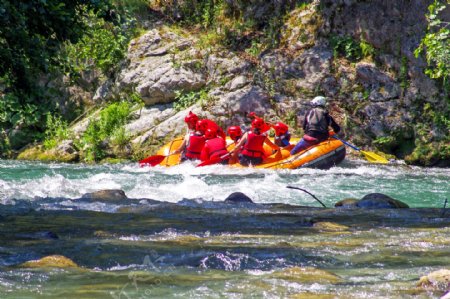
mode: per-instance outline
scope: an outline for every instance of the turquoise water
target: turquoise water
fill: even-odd
[[[409,167],[404,165],[380,166],[358,161],[349,161],[329,170],[298,169],[282,171],[228,168],[221,166],[197,168],[189,163],[170,168],[140,168],[134,164],[110,165],[52,164],[11,161],[0,161],[0,298],[440,298],[446,290],[423,290],[416,286],[420,276],[441,269],[450,269],[450,210],[443,210],[444,199],[450,196],[450,169]],[[306,189],[330,207],[337,201],[348,197],[359,198],[371,192],[380,192],[407,203],[412,209],[374,211],[321,209],[319,203],[306,193],[286,188],[289,184]],[[21,263],[56,254],[71,258],[80,267],[64,269],[19,267]],[[118,201],[80,199],[83,194],[103,189],[123,189],[130,200]],[[245,193],[255,201],[256,205],[232,205],[221,203],[229,194],[238,191]],[[338,227],[322,228],[317,224],[333,222]]]
[[[123,189],[129,198],[149,198],[176,203],[184,198],[200,198],[212,200],[223,200],[232,192],[241,191],[259,203],[282,203],[317,206],[313,198],[299,191],[286,189],[287,184],[304,188],[315,195],[329,207],[342,198],[360,198],[369,193],[380,192],[402,201],[413,207],[442,207],[445,199],[450,196],[450,169],[410,167],[402,165],[384,166],[369,164],[362,162],[347,162],[328,170],[301,169],[280,171],[247,169],[234,169],[217,166],[195,168],[191,163],[169,168],[139,168],[136,164],[90,166],[86,165],[50,164],[10,161],[0,161],[0,203],[14,198],[32,200],[36,197],[55,197],[78,198],[85,193],[103,189]]]

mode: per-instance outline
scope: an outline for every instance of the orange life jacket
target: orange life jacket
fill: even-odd
[[[203,135],[198,135],[194,133],[191,133],[189,137],[189,141],[187,146],[186,149],[185,155],[187,158],[194,159],[199,159],[203,147],[205,143],[205,139]]]
[[[226,148],[226,141],[220,137],[216,137],[208,140],[205,143],[205,148],[210,156],[207,158],[211,159],[218,158],[228,153],[228,152]]]
[[[264,149],[263,145],[266,137],[265,135],[259,135],[252,132],[248,132],[247,140],[243,147],[242,154],[251,157],[264,157]]]

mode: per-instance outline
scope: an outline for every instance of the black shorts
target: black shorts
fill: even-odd
[[[241,154],[239,156],[239,163],[244,166],[254,165],[258,165],[262,163],[263,159],[262,157],[252,157]]]

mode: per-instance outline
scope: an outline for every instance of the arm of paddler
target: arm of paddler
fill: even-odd
[[[246,131],[234,148],[229,152],[230,156],[232,159],[236,159],[237,156],[240,150],[244,144],[247,140],[248,133]]]

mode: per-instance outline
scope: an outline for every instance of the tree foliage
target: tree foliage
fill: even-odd
[[[22,1],[10,0],[0,0],[0,77],[6,79],[12,89],[28,92],[34,87],[34,75],[39,72],[48,72],[55,63],[56,54],[60,49],[60,44],[67,40],[75,44],[83,36],[83,32],[86,27],[82,17],[92,10],[104,16],[108,18],[109,0],[74,0],[70,1],[50,0],[26,0]]]
[[[426,15],[428,22],[428,31],[415,52],[416,57],[425,51],[426,59],[429,66],[425,73],[430,77],[436,79],[442,79],[447,88],[449,87],[450,63],[450,22],[444,21],[440,19],[439,14],[445,9],[450,9],[450,0],[435,0],[428,8],[429,13]]]
[[[70,1],[54,0],[0,0],[0,130],[4,130],[9,136],[13,129],[30,132],[25,136],[29,141],[43,137],[42,133],[47,126],[46,117],[49,112],[54,113],[57,109],[55,102],[50,100],[52,89],[44,86],[43,77],[52,78],[56,74],[63,73],[74,76],[91,68],[93,64],[106,74],[122,59],[130,37],[123,34],[128,28],[127,18],[121,18],[126,6],[115,7],[115,0],[74,0]],[[20,147],[25,140],[16,145],[11,141],[11,147]]]

